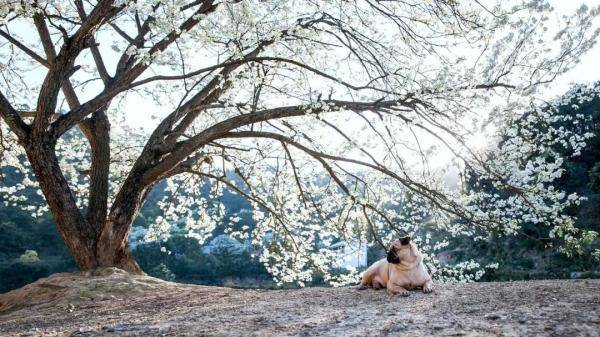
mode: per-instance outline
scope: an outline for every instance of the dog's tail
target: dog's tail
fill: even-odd
[[[356,287],[357,290],[363,290],[368,288],[371,286],[373,278],[376,275],[368,269],[369,270],[364,271],[361,276],[359,282]]]
[[[356,285],[353,287],[357,290],[364,290],[368,288],[368,286],[367,285],[362,283],[363,276],[361,276],[358,281]]]

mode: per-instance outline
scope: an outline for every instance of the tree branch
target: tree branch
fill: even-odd
[[[6,32],[0,29],[0,35],[2,36],[15,46],[20,49],[36,61],[46,67],[50,67],[50,63],[45,59],[29,48],[13,37]]]
[[[66,114],[61,116],[52,126],[54,136],[58,137],[85,118],[89,114],[103,106],[118,94],[128,89],[129,85],[146,70],[150,66],[147,64],[129,64],[122,57],[117,68],[115,76],[108,86],[99,94],[94,98]],[[215,10],[216,6],[212,6],[212,1],[207,1],[185,21],[180,26],[178,32],[173,31],[151,48],[149,52],[153,54],[160,51],[163,51],[172,43],[184,32],[189,30],[199,22],[199,18],[196,14],[205,14]],[[88,20],[92,15],[91,13]]]
[[[233,117],[218,123],[208,128],[186,141],[179,143],[177,147],[158,164],[148,169],[144,176],[143,181],[146,183],[152,183],[158,176],[174,167],[197,149],[204,145],[219,138],[226,133],[239,127],[269,120],[304,115],[308,110],[312,110],[312,113],[319,113],[326,110],[323,108],[313,108],[303,105],[296,105],[258,111],[253,113],[245,114]],[[372,110],[399,105],[401,101],[394,100],[390,101],[362,102],[358,102],[330,100],[320,102],[329,107],[337,107],[341,109],[357,111]]]
[[[104,84],[107,85],[111,81],[111,77],[108,73],[100,52],[92,34],[90,37],[90,49],[99,74]],[[80,0],[75,1],[77,9],[78,15],[84,22],[87,17],[84,7],[83,2]]]
[[[22,141],[26,139],[28,135],[30,127],[24,122],[17,112],[10,103],[0,91],[0,115],[4,120],[12,131],[17,135],[18,139]]]
[[[51,60],[52,66],[49,70],[42,84],[36,109],[37,113],[33,123],[33,132],[40,135],[45,133],[49,122],[49,117],[54,111],[56,107],[58,92],[64,81],[68,77],[78,55],[89,42],[88,36],[100,26],[102,22],[108,20],[121,10],[122,6],[118,7],[113,7],[114,0],[102,0],[95,7],[73,36],[72,36],[65,41],[59,53],[54,57],[55,53],[52,41],[49,37],[46,25],[40,13],[33,17],[43,43],[47,55]]]

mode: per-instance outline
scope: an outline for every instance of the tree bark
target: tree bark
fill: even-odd
[[[92,117],[84,121],[80,124],[80,128],[88,141],[91,149],[91,163],[89,177],[90,184],[89,193],[87,219],[90,225],[96,228],[100,231],[106,220],[107,216],[108,191],[109,189],[108,185],[110,164],[110,124],[108,118],[103,110],[95,111]]]
[[[114,200],[113,205],[109,214],[106,222],[102,229],[97,246],[97,256],[99,266],[114,266],[123,269],[132,273],[143,273],[135,260],[132,256],[128,246],[128,239],[132,224],[139,212],[147,194],[148,187],[140,183],[140,176],[133,171],[127,178]]]
[[[26,144],[26,153],[36,178],[55,219],[58,230],[79,267],[83,270],[91,269],[97,266],[95,255],[95,244],[97,236],[97,231],[89,225],[80,212],[66,180],[61,171],[55,152],[55,143],[51,140],[36,139]]]

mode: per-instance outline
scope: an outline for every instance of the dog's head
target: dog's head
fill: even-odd
[[[398,264],[402,261],[412,262],[416,258],[410,236],[406,236],[395,240],[391,243],[390,247],[387,253],[387,262],[394,264]]]

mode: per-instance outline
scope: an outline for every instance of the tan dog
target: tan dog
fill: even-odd
[[[363,273],[361,281],[357,289],[362,290],[372,286],[374,289],[387,288],[388,293],[395,294],[399,294],[405,296],[409,295],[408,290],[421,288],[425,294],[433,290],[432,280],[423,263],[423,256],[415,245],[408,236],[402,238],[394,240],[392,243],[386,259],[382,259],[376,262]]]

